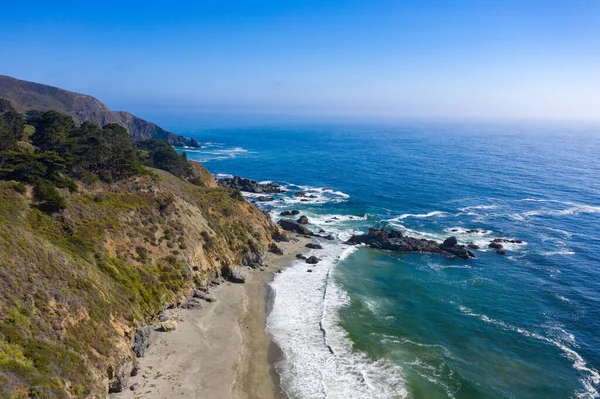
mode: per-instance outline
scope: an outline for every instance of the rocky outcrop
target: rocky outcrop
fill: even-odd
[[[218,182],[219,185],[228,188],[240,191],[252,193],[263,194],[271,194],[282,193],[286,191],[280,186],[274,183],[259,184],[257,181],[246,178],[243,178],[239,176],[233,176],[235,177],[220,179]]]
[[[300,234],[309,236],[313,236],[314,234],[313,232],[303,225],[295,221],[287,219],[282,219],[278,221],[278,225],[282,227],[284,230],[294,232]]]
[[[308,243],[304,246],[307,248],[314,249],[323,249],[322,245],[313,243]]]
[[[309,223],[309,220],[307,216],[303,215],[297,220],[297,223],[302,224],[304,225]]]
[[[246,279],[246,276],[241,267],[237,266],[227,270],[229,270],[229,271],[225,276],[226,279],[234,283],[245,283]]]
[[[308,264],[317,264],[319,261],[319,259],[315,256],[310,256],[304,261]]]
[[[142,326],[136,330],[134,337],[132,349],[134,353],[137,357],[143,357],[150,344],[149,340],[151,333],[155,328],[151,325]]]
[[[288,211],[286,210],[287,211],[282,211],[280,214],[280,216],[294,216],[299,214],[300,212],[297,210]]]
[[[271,243],[269,246],[268,250],[272,253],[278,255],[283,255],[283,250],[278,246],[274,243]]]
[[[463,245],[459,245],[455,237],[450,237],[441,244],[435,241],[405,236],[400,232],[395,230],[389,231],[383,228],[370,228],[368,233],[363,235],[354,235],[345,243],[350,245],[361,244],[365,244],[372,248],[408,253],[409,252],[421,252],[442,254],[448,257],[457,257],[466,259],[475,257],[473,253],[467,249]]]

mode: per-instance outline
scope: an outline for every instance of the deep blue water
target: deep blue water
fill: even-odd
[[[600,129],[567,124],[549,125],[530,123],[408,123],[394,125],[225,127],[201,130],[191,119],[184,122],[166,118],[157,122],[182,134],[191,135],[207,145],[204,149],[188,151],[189,158],[200,160],[214,174],[232,174],[280,183],[290,190],[281,200],[267,205],[275,219],[282,209],[299,209],[311,219],[309,227],[335,233],[342,240],[356,229],[364,231],[371,226],[391,226],[411,235],[440,240],[455,234],[461,243],[474,242],[483,246],[474,260],[455,260],[427,254],[399,254],[361,248],[352,250],[336,241],[315,252],[323,261],[306,274],[307,265],[299,261],[274,279],[275,301],[267,329],[287,357],[276,366],[289,397],[532,398],[599,398],[600,382]],[[506,256],[498,255],[486,245],[495,237],[523,239],[524,244],[508,246]],[[318,195],[308,203],[292,199],[292,193],[301,189]],[[465,233],[469,229],[479,229],[479,233]]]

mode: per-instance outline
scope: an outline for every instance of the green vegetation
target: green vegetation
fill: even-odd
[[[77,190],[75,179],[87,184],[98,182],[112,183],[128,177],[147,173],[143,166],[148,166],[165,170],[179,177],[194,180],[193,168],[184,154],[180,156],[168,142],[157,140],[145,140],[135,144],[125,128],[117,124],[113,123],[100,127],[91,122],[85,122],[78,127],[70,116],[54,111],[41,112],[32,110],[28,111],[26,119],[14,109],[9,101],[0,98],[0,179],[17,181],[22,183],[34,185],[37,199],[39,199],[41,208],[48,212],[55,212],[65,208],[66,203],[57,189],[65,188],[72,192]]]
[[[205,283],[229,265],[253,261],[266,246],[275,227],[267,217],[233,191],[216,187],[208,171],[175,152],[171,146],[162,142],[145,141],[136,146],[122,127],[113,124],[100,127],[87,122],[77,127],[70,118],[55,112],[29,112],[21,125],[9,121],[10,103],[0,101],[0,137],[3,144],[0,153],[0,398],[89,398],[105,396],[108,372],[131,360],[130,341],[134,329],[170,304],[180,302],[192,287]]]

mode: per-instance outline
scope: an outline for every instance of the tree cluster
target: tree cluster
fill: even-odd
[[[71,117],[55,111],[30,111],[24,116],[15,110],[9,101],[0,98],[0,179],[15,181],[33,186],[35,196],[43,210],[51,212],[66,208],[66,202],[57,189],[64,188],[73,191],[77,190],[76,180],[89,184],[99,181],[110,183],[144,172],[144,165],[166,170],[177,176],[185,178],[190,174],[191,168],[185,155],[179,155],[169,143],[157,140],[148,140],[140,142],[136,145],[124,127],[113,123],[100,127],[88,121],[78,127]],[[28,128],[35,131],[30,135],[26,134]]]

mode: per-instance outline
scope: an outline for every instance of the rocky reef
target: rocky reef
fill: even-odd
[[[400,231],[394,230],[388,230],[384,228],[370,228],[367,234],[358,235],[354,235],[345,243],[350,245],[363,244],[375,249],[381,249],[405,253],[414,252],[420,252],[440,254],[449,257],[456,257],[465,259],[474,258],[475,255],[463,245],[459,245],[455,237],[449,237],[442,244],[435,241],[405,236]]]
[[[217,182],[220,186],[240,191],[259,194],[276,194],[286,192],[283,188],[277,184],[273,183],[269,183],[261,184],[254,180],[237,176],[221,179]],[[264,201],[273,200],[265,196],[258,200]]]

